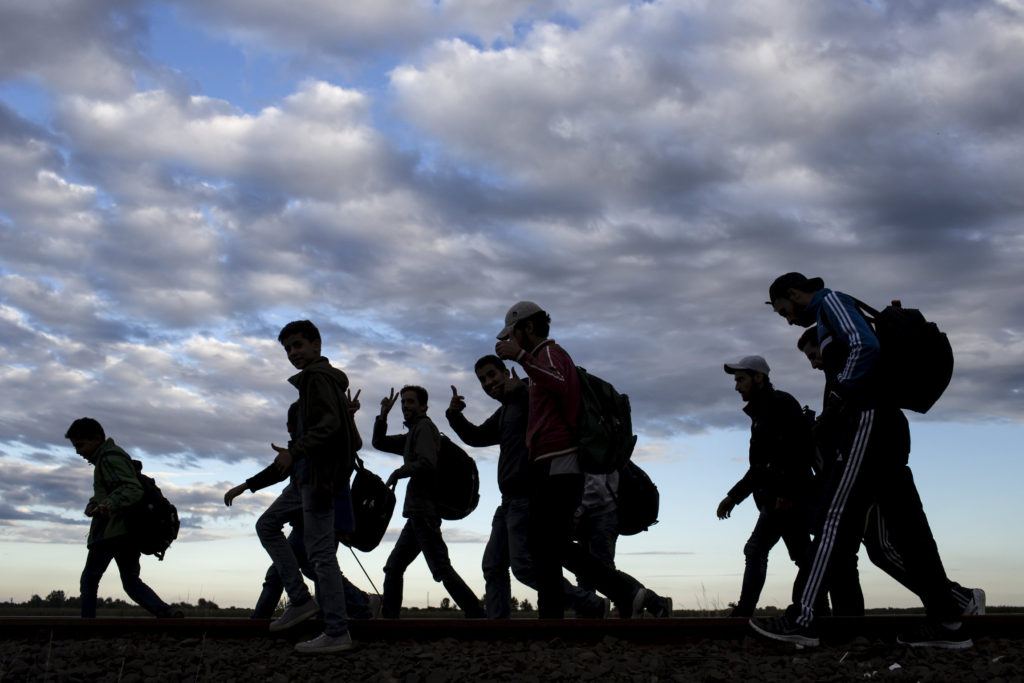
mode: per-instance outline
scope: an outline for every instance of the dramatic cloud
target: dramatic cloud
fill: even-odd
[[[797,269],[880,307],[896,297],[937,321],[953,342],[958,368],[946,396],[925,419],[937,422],[1020,423],[1024,417],[1024,303],[1020,298],[1024,170],[1024,7],[1014,1],[819,4],[674,2],[387,2],[269,1],[29,3],[0,0],[0,442],[5,470],[0,517],[6,539],[30,535],[27,515],[59,521],[57,534],[80,541],[80,510],[88,492],[88,466],[68,464],[64,429],[78,415],[97,417],[119,443],[169,478],[195,541],[239,533],[271,496],[264,492],[223,508],[224,479],[267,464],[295,392],[276,334],[289,319],[310,318],[320,325],[327,353],[363,392],[357,422],[366,438],[381,395],[407,382],[426,385],[439,423],[453,383],[467,396],[474,421],[495,409],[471,373],[474,359],[490,351],[509,304],[534,299],[553,314],[553,335],[580,363],[630,394],[644,462],[685,465],[688,437],[747,425],[721,363],[754,352],[768,358],[776,385],[817,406],[822,382],[795,348],[797,334],[763,304],[771,279]],[[236,60],[187,55],[196,36]],[[152,47],[169,35],[183,42],[180,54]],[[476,543],[482,530],[467,526],[450,537]]]

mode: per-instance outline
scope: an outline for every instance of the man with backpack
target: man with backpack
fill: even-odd
[[[290,362],[299,372],[287,380],[299,390],[298,437],[284,448],[271,444],[276,452],[275,465],[280,472],[291,472],[291,481],[257,523],[257,534],[277,569],[289,598],[289,605],[282,616],[270,624],[270,631],[280,631],[296,625],[320,612],[324,622],[324,632],[316,638],[296,644],[296,651],[304,653],[329,653],[350,650],[354,646],[348,630],[343,580],[336,553],[334,494],[347,488],[355,452],[360,447],[346,407],[347,376],[321,354],[322,341],[318,328],[308,320],[289,322],[280,332],[278,338]],[[298,561],[276,521],[287,519],[297,513],[302,515],[303,545],[317,575],[320,603],[313,598],[301,577]]]
[[[920,596],[921,590],[912,576],[908,575],[905,563],[898,547],[894,544],[888,529],[885,512],[877,503],[871,507],[864,530],[862,542],[872,563],[909,590]],[[831,388],[836,378],[826,375],[822,414],[814,424],[814,436],[821,461],[819,476],[825,478],[835,464],[837,456],[836,429],[837,415]],[[848,571],[831,580],[829,588],[833,603],[833,612],[838,616],[863,616],[864,603],[855,562]],[[950,579],[948,586],[951,596],[961,608],[963,616],[984,615],[986,600],[985,590],[979,588],[967,588]],[[807,358],[813,369],[825,371],[815,328],[808,328],[797,341],[797,347]],[[837,606],[837,593],[853,608],[845,610]],[[854,610],[859,603],[859,612]]]
[[[292,529],[287,538],[301,573],[314,582],[316,596],[319,602],[319,586],[315,569],[310,561],[303,542],[303,518],[301,509],[286,509],[281,505],[271,514],[264,513],[257,521],[258,533],[264,536],[283,535],[284,524],[290,524]],[[255,619],[268,619],[272,617],[284,591],[285,583],[277,566],[272,563],[266,573],[261,592],[251,617]],[[348,616],[357,619],[372,619],[379,613],[380,599],[378,595],[369,595],[351,583],[343,574],[342,579]],[[224,496],[225,505],[231,507],[235,498],[248,490],[254,493],[289,478],[291,471],[280,472],[275,462],[243,483],[229,489]],[[335,512],[335,531],[337,536],[352,529],[351,502],[347,485],[341,491],[337,491],[334,502]],[[295,402],[289,406],[286,425],[290,437],[289,447],[299,435],[299,403]],[[359,409],[358,391],[354,399],[348,391],[346,395],[346,404],[349,414],[353,415]],[[353,421],[351,425],[356,440],[360,441]]]
[[[813,493],[813,481],[811,467],[813,448],[810,425],[796,399],[788,393],[775,389],[769,378],[769,366],[762,356],[752,355],[724,365],[725,372],[733,376],[736,390],[746,404],[742,410],[752,419],[749,452],[750,468],[717,506],[718,519],[728,519],[734,507],[751,495],[759,511],[757,522],[744,548],[745,568],[739,600],[731,613],[732,617],[752,617],[766,578],[770,552],[780,539],[784,541],[791,559],[799,565],[810,543],[809,501]]]
[[[446,413],[449,424],[462,441],[472,447],[499,446],[498,479],[501,501],[493,516],[491,533],[484,552],[482,565],[485,581],[485,603],[488,619],[508,619],[511,614],[511,586],[509,571],[524,585],[536,590],[537,582],[533,559],[528,544],[529,495],[530,488],[526,439],[529,398],[528,385],[507,368],[499,357],[487,354],[475,362],[474,371],[484,392],[502,405],[480,425],[473,425],[463,414],[466,404],[464,397],[452,386],[453,395]],[[586,618],[602,618],[608,612],[606,599],[584,590],[563,579],[563,599],[566,606],[574,608],[578,616]]]
[[[496,356],[519,363],[530,378],[526,441],[530,462],[531,492],[529,535],[537,576],[539,618],[564,618],[562,575],[563,566],[608,596],[619,608],[621,617],[629,618],[642,612],[646,591],[637,589],[614,570],[604,566],[580,545],[573,542],[573,518],[582,501],[584,478],[577,455],[580,435],[576,432],[581,398],[580,379],[576,367],[567,352],[549,338],[550,316],[534,302],[520,301],[506,312],[504,328],[497,335]]]
[[[69,439],[77,454],[94,466],[93,493],[83,513],[92,520],[87,542],[88,554],[80,582],[81,614],[82,618],[95,618],[100,580],[112,560],[117,564],[123,588],[132,600],[159,618],[182,617],[182,613],[161,600],[140,577],[140,552],[137,541],[129,532],[127,521],[133,505],[143,498],[143,488],[139,481],[136,468],[130,456],[106,436],[102,426],[95,419],[84,417],[75,420],[66,431],[65,438]]]
[[[404,386],[396,396],[392,388],[389,396],[381,399],[381,411],[375,421],[372,444],[378,450],[403,456],[403,464],[388,477],[386,484],[393,487],[400,478],[409,478],[402,514],[407,520],[385,565],[382,612],[384,618],[399,619],[403,595],[404,572],[421,551],[435,581],[442,583],[458,606],[463,610],[467,618],[482,618],[486,616],[478,598],[451,565],[447,547],[441,535],[441,518],[435,506],[436,480],[440,434],[427,413],[428,392],[421,386]],[[395,402],[399,399],[408,433],[403,435],[387,435],[387,417]]]
[[[778,277],[769,288],[769,305],[791,325],[815,326],[826,374],[835,377],[830,407],[834,412],[838,446],[836,461],[822,492],[824,523],[798,573],[793,590],[793,602],[781,617],[750,620],[751,627],[764,637],[811,646],[818,646],[815,607],[837,563],[845,563],[858,549],[868,511],[875,503],[885,510],[890,536],[902,555],[908,576],[917,584],[928,615],[926,623],[899,636],[897,641],[910,645],[961,649],[974,645],[961,620],[963,610],[951,596],[947,578],[908,465],[910,440],[907,420],[885,387],[888,379],[879,372],[881,348],[878,338],[850,296],[825,288],[823,280],[792,272]]]

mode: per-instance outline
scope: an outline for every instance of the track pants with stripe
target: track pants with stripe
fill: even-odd
[[[884,511],[889,540],[901,556],[906,576],[913,582],[930,618],[953,621],[963,610],[951,596],[950,587],[907,462],[910,449],[909,429],[905,416],[896,408],[871,408],[850,411],[840,437],[838,458],[823,492],[823,518],[819,533],[809,548],[807,560],[801,564],[793,590],[793,601],[786,614],[801,625],[809,626],[815,618],[814,608],[822,590],[827,590],[837,568],[850,563],[861,543],[869,511],[876,505]]]
[[[906,564],[900,551],[893,541],[887,521],[885,511],[876,505],[871,510],[868,517],[863,539],[863,544],[872,563],[913,593],[921,596],[924,590],[907,571]],[[973,599],[973,591],[950,579],[947,588],[961,613]]]

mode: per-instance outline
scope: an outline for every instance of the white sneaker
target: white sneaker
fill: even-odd
[[[972,597],[970,601],[965,607],[962,616],[980,616],[985,614],[986,598],[985,590],[978,588],[971,589]]]
[[[325,632],[311,640],[298,643],[294,646],[296,651],[302,653],[329,653],[347,651],[354,647],[350,634],[347,632],[340,636],[328,636]]]
[[[644,615],[644,605],[650,595],[650,591],[645,588],[639,588],[632,598],[632,608],[631,615],[626,618],[637,619],[641,619]]]
[[[289,604],[282,616],[270,623],[269,628],[270,632],[275,632],[284,630],[296,625],[312,617],[318,613],[319,609],[315,599],[311,598],[307,601],[297,606]]]
[[[375,594],[370,594],[368,597],[368,609],[370,613],[369,619],[379,619],[381,614],[382,602],[382,596]]]

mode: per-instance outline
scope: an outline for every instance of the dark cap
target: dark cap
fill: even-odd
[[[817,277],[808,279],[803,274],[796,272],[791,272],[780,276],[772,283],[769,289],[769,299],[768,304],[772,305],[776,299],[785,297],[789,289],[796,289],[803,292],[812,293],[824,288],[824,283],[821,277]]]

